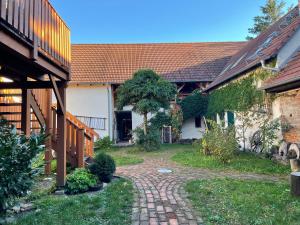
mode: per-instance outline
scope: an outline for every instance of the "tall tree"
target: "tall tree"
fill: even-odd
[[[253,27],[248,29],[248,31],[252,36],[247,36],[248,41],[249,40],[254,38],[262,32],[266,30],[270,25],[279,19],[284,13],[284,8],[286,4],[284,1],[274,0],[267,0],[266,4],[265,5],[260,7],[261,9],[261,15],[254,17],[254,23]]]
[[[140,70],[133,74],[133,78],[127,81],[117,89],[117,107],[120,111],[124,106],[131,105],[133,106],[133,111],[143,115],[144,119],[143,125],[144,127],[144,133],[146,136],[148,129],[148,119],[147,117],[148,113],[153,113],[158,112],[160,108],[168,109],[170,105],[170,101],[175,98],[176,90],[176,86],[161,77],[153,71],[148,69],[143,69],[145,70]]]

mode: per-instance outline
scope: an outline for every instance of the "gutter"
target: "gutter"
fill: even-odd
[[[279,72],[279,68],[274,67],[270,67],[266,66],[265,61],[266,60],[261,60],[260,62],[262,66],[262,68],[273,72]]]

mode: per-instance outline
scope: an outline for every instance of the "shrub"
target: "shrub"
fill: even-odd
[[[68,175],[67,177],[66,188],[66,192],[69,194],[76,194],[85,192],[89,190],[89,189],[97,184],[97,177],[94,175],[90,173],[86,169],[82,168],[77,168],[73,173]]]
[[[238,143],[235,137],[235,130],[233,126],[227,127],[228,128],[223,128],[215,122],[211,121],[208,121],[210,125],[210,128],[203,137],[202,144],[203,153],[207,155],[212,155],[219,160],[224,163],[228,163],[233,157],[236,152],[237,152],[238,148]]]
[[[111,141],[109,136],[107,136],[103,137],[103,138],[96,141],[95,143],[95,147],[96,151],[101,150],[101,151],[110,150],[112,146],[113,142]]]
[[[114,161],[112,157],[111,156],[101,152],[102,153],[97,154],[95,158],[93,163],[89,166],[91,173],[97,176],[101,182],[105,182],[107,183],[111,181],[114,173],[116,169],[116,166]]]
[[[6,120],[0,120],[0,189],[0,211],[4,210],[12,203],[15,198],[20,197],[25,195],[30,188],[32,184],[33,176],[31,165],[32,160],[40,151],[44,150],[44,144],[45,136],[42,131],[40,135],[33,134],[28,139],[23,135],[17,134],[16,130],[13,126],[8,124]]]
[[[135,135],[136,133],[137,138],[136,142],[137,146],[140,150],[149,151],[159,150],[160,148],[161,142],[160,137],[160,133],[158,129],[149,129],[148,133],[145,135],[142,129],[139,128],[135,130]]]

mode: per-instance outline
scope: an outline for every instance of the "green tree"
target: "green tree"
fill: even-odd
[[[148,113],[154,113],[158,112],[160,108],[168,109],[170,105],[170,101],[175,98],[176,92],[176,86],[161,77],[153,71],[148,69],[144,69],[138,71],[134,74],[132,79],[128,80],[122,85],[117,89],[117,107],[120,111],[126,105],[133,105],[133,111],[143,115],[144,119],[143,125],[144,129],[144,134],[146,135],[148,131],[148,119],[147,117]]]
[[[284,8],[286,4],[284,1],[274,0],[267,0],[267,1],[265,5],[260,7],[261,9],[261,15],[257,16],[254,17],[254,23],[253,27],[248,29],[249,33],[255,36],[247,36],[247,40],[252,39],[256,36],[263,32],[273,23],[279,19],[284,13]]]
[[[197,90],[182,100],[179,104],[181,107],[183,115],[183,119],[185,120],[199,116],[203,116],[207,113],[208,101],[208,96],[204,95],[198,90]]]

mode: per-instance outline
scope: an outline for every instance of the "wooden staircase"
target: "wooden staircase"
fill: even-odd
[[[70,113],[67,112],[67,119],[66,124],[67,128],[66,141],[67,160],[71,165],[73,167],[84,167],[84,157],[90,157],[94,156],[93,145],[95,139],[99,138],[99,135],[92,129],[87,126]],[[30,91],[31,104],[30,115],[30,126],[31,132],[39,132],[42,127],[46,125],[46,121],[51,121],[49,125],[52,132],[50,144],[51,148],[56,152],[58,139],[57,130],[57,113],[56,106],[49,107],[49,95],[53,95],[50,91],[45,89],[35,89]],[[13,90],[0,90],[0,118],[6,119],[9,123],[13,124],[21,133],[21,125],[22,91],[18,89]]]

